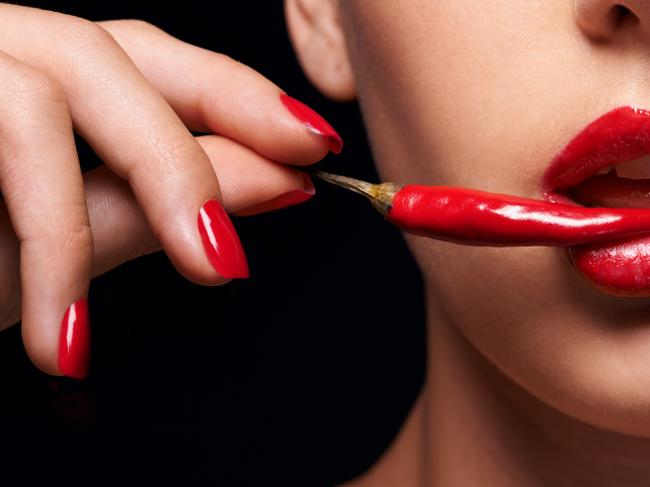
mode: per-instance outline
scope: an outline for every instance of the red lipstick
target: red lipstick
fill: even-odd
[[[547,201],[596,207],[615,208],[627,207],[650,213],[650,158],[646,159],[650,152],[650,110],[622,106],[605,114],[585,127],[555,158],[543,177],[542,186]],[[615,241],[574,247],[568,249],[570,260],[581,275],[599,289],[611,294],[623,296],[650,296],[650,236],[619,239]],[[638,173],[631,179],[624,176],[623,167],[634,167]]]
[[[543,190],[550,196],[576,186],[608,166],[635,159],[650,154],[650,111],[638,108],[620,107],[607,113],[588,125],[555,157],[543,178]]]

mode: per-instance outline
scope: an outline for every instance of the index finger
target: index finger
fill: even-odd
[[[292,164],[311,164],[321,159],[330,151],[339,154],[343,145],[342,139],[330,124],[314,110],[283,92],[280,88],[255,70],[224,55],[183,42],[152,25],[137,19],[97,22],[113,36],[152,85],[156,87],[188,127],[195,130],[215,133],[237,141],[271,160]]]
[[[7,52],[21,61],[47,74],[60,84],[68,103],[75,130],[114,173],[129,182],[150,226],[177,270],[192,281],[202,284],[218,284],[234,278],[246,278],[249,274],[245,253],[233,224],[220,202],[221,196],[217,177],[208,157],[184,124],[160,94],[146,79],[111,35],[92,22],[62,14],[0,3],[0,43]],[[24,19],[28,19],[32,29],[28,32],[21,29]]]

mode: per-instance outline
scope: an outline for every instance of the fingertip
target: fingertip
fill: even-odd
[[[320,138],[333,154],[339,154],[343,148],[343,140],[336,130],[319,114],[314,110],[302,102],[282,92],[279,97],[282,103],[292,115],[296,118],[306,127],[308,131]]]
[[[59,376],[64,375],[58,370],[56,346],[52,347],[38,346],[32,343],[30,339],[26,336],[24,322],[21,323],[21,328],[24,346],[26,354],[30,361],[39,371],[52,376]]]
[[[188,280],[193,283],[201,286],[210,287],[220,287],[228,284],[234,279],[224,277],[218,274],[211,268],[207,272],[203,272],[199,274],[195,273],[190,274],[179,270],[180,274]]]
[[[21,324],[21,332],[26,354],[34,366],[42,372],[54,376],[64,376],[76,379],[82,379],[87,378],[90,360],[90,324],[87,299],[83,297],[73,302],[64,310],[62,315],[49,317],[41,312],[23,314],[23,320]]]
[[[328,136],[328,140],[330,151],[336,155],[340,154],[342,152],[344,144],[342,139],[337,133],[334,135]]]

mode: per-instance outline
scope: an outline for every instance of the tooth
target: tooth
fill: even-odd
[[[601,175],[608,174],[614,167],[613,165],[609,165],[604,167],[595,174]]]
[[[650,179],[650,157],[649,155],[629,161],[618,163],[614,168],[616,173],[620,178],[633,179]]]

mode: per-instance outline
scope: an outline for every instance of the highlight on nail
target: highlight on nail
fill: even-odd
[[[320,137],[324,138],[330,149],[334,154],[338,154],[342,151],[343,145],[342,139],[336,131],[324,118],[311,108],[298,100],[289,96],[284,93],[280,93],[280,98],[285,107],[299,120],[303,123],[310,132]]]
[[[212,198],[201,206],[198,216],[198,226],[199,232],[207,258],[217,273],[226,278],[249,278],[249,270],[246,256],[238,235],[229,217],[220,201]]]
[[[60,331],[58,355],[58,369],[61,374],[73,378],[82,379],[86,377],[88,372],[90,352],[90,330],[87,299],[83,297],[70,305],[66,310],[62,319]]]

